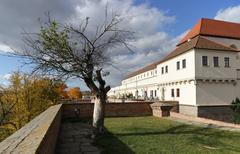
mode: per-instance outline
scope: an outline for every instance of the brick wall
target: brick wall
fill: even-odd
[[[105,116],[108,117],[122,117],[141,116],[151,116],[152,114],[152,110],[149,103],[141,102],[138,102],[134,103],[107,103],[105,107]],[[92,117],[93,113],[94,104],[92,103],[65,103],[67,104],[63,104],[63,118],[76,117]]]

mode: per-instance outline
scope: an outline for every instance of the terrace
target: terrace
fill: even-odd
[[[156,153],[171,152],[188,153],[194,151],[200,153],[239,153],[240,143],[238,142],[240,135],[240,126],[231,124],[225,125],[218,122],[209,120],[208,123],[214,122],[212,125],[204,124],[200,121],[197,126],[193,126],[191,122],[185,123],[184,116],[177,118],[178,113],[172,112],[170,118],[159,118],[151,116],[157,114],[161,117],[159,112],[153,112],[149,102],[136,102],[132,103],[108,103],[106,106],[106,119],[105,124],[108,131],[106,135],[98,138],[94,141],[91,137],[92,128],[90,119],[93,111],[93,103],[66,103],[53,106],[48,109],[34,119],[32,121],[0,143],[0,149],[1,153],[121,153],[145,153],[149,152]],[[161,116],[167,116],[168,114],[162,113]],[[220,125],[225,127],[212,127]],[[227,130],[222,130],[222,128],[230,128]],[[155,105],[153,110],[157,110]]]

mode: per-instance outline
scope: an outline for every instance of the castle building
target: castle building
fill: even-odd
[[[108,95],[118,96],[124,94],[131,94],[136,98],[153,98],[161,100],[170,101],[174,100],[179,102],[179,112],[187,115],[220,119],[227,118],[231,110],[229,106],[236,97],[240,97],[240,56],[239,52],[240,46],[240,24],[230,22],[208,19],[203,18],[199,20],[197,24],[180,40],[175,49],[162,59],[127,75],[122,81],[120,86],[112,88]]]

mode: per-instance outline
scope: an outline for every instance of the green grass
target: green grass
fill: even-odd
[[[165,153],[172,153],[177,154],[181,153],[188,154],[202,153],[206,154],[211,153],[224,153],[228,154],[233,153],[240,153],[240,133],[207,128],[198,127],[175,122],[166,119],[153,117],[138,117],[134,118],[106,118],[105,123],[108,133],[105,135],[97,139],[96,144],[104,149],[104,153],[110,153],[114,154],[119,153],[123,154],[132,153],[158,153],[156,154]]]

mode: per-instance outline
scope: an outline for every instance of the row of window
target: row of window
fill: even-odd
[[[183,59],[182,62],[182,69],[186,68],[186,59]],[[180,61],[177,61],[176,66],[178,71],[179,69],[180,71]]]
[[[164,70],[164,67],[161,67],[161,73],[163,74],[165,73],[163,72],[168,73],[168,66],[166,64],[165,68],[165,72]]]
[[[209,63],[208,56],[202,56],[202,66],[209,66]],[[219,67],[219,57],[215,56],[213,58],[213,66],[215,67]],[[224,67],[230,67],[230,58],[228,57],[224,57]],[[142,79],[146,77],[149,77],[149,72],[143,74],[142,75],[138,75],[136,78],[136,80],[138,79]],[[163,74],[168,73],[168,65],[167,65],[163,67],[161,67],[161,73]],[[186,68],[186,59],[183,59],[182,61],[182,69]],[[177,60],[176,65],[177,70],[180,70],[181,62]],[[155,73],[155,75],[157,74],[157,70],[150,72],[150,73],[152,77]],[[130,81],[134,80],[134,79],[133,77]]]
[[[165,73],[163,72],[168,73],[168,67],[166,64],[165,68],[165,72],[164,69],[164,67],[161,68],[161,71],[163,75]],[[182,69],[186,68],[186,59],[183,59],[182,62]],[[177,70],[180,70],[180,61],[177,61],[176,64]]]
[[[147,77],[152,76],[157,74],[157,70],[154,71],[150,71],[150,75],[149,72],[139,75],[135,78],[137,79],[135,80],[140,79]]]
[[[208,57],[209,56],[202,56],[202,66],[209,66]],[[219,67],[219,57],[215,56],[213,58],[213,66],[215,67]],[[224,67],[230,67],[230,58],[228,57],[224,57]]]
[[[178,87],[176,90],[176,97],[180,97],[180,89]],[[171,97],[175,97],[175,89],[171,89]]]

